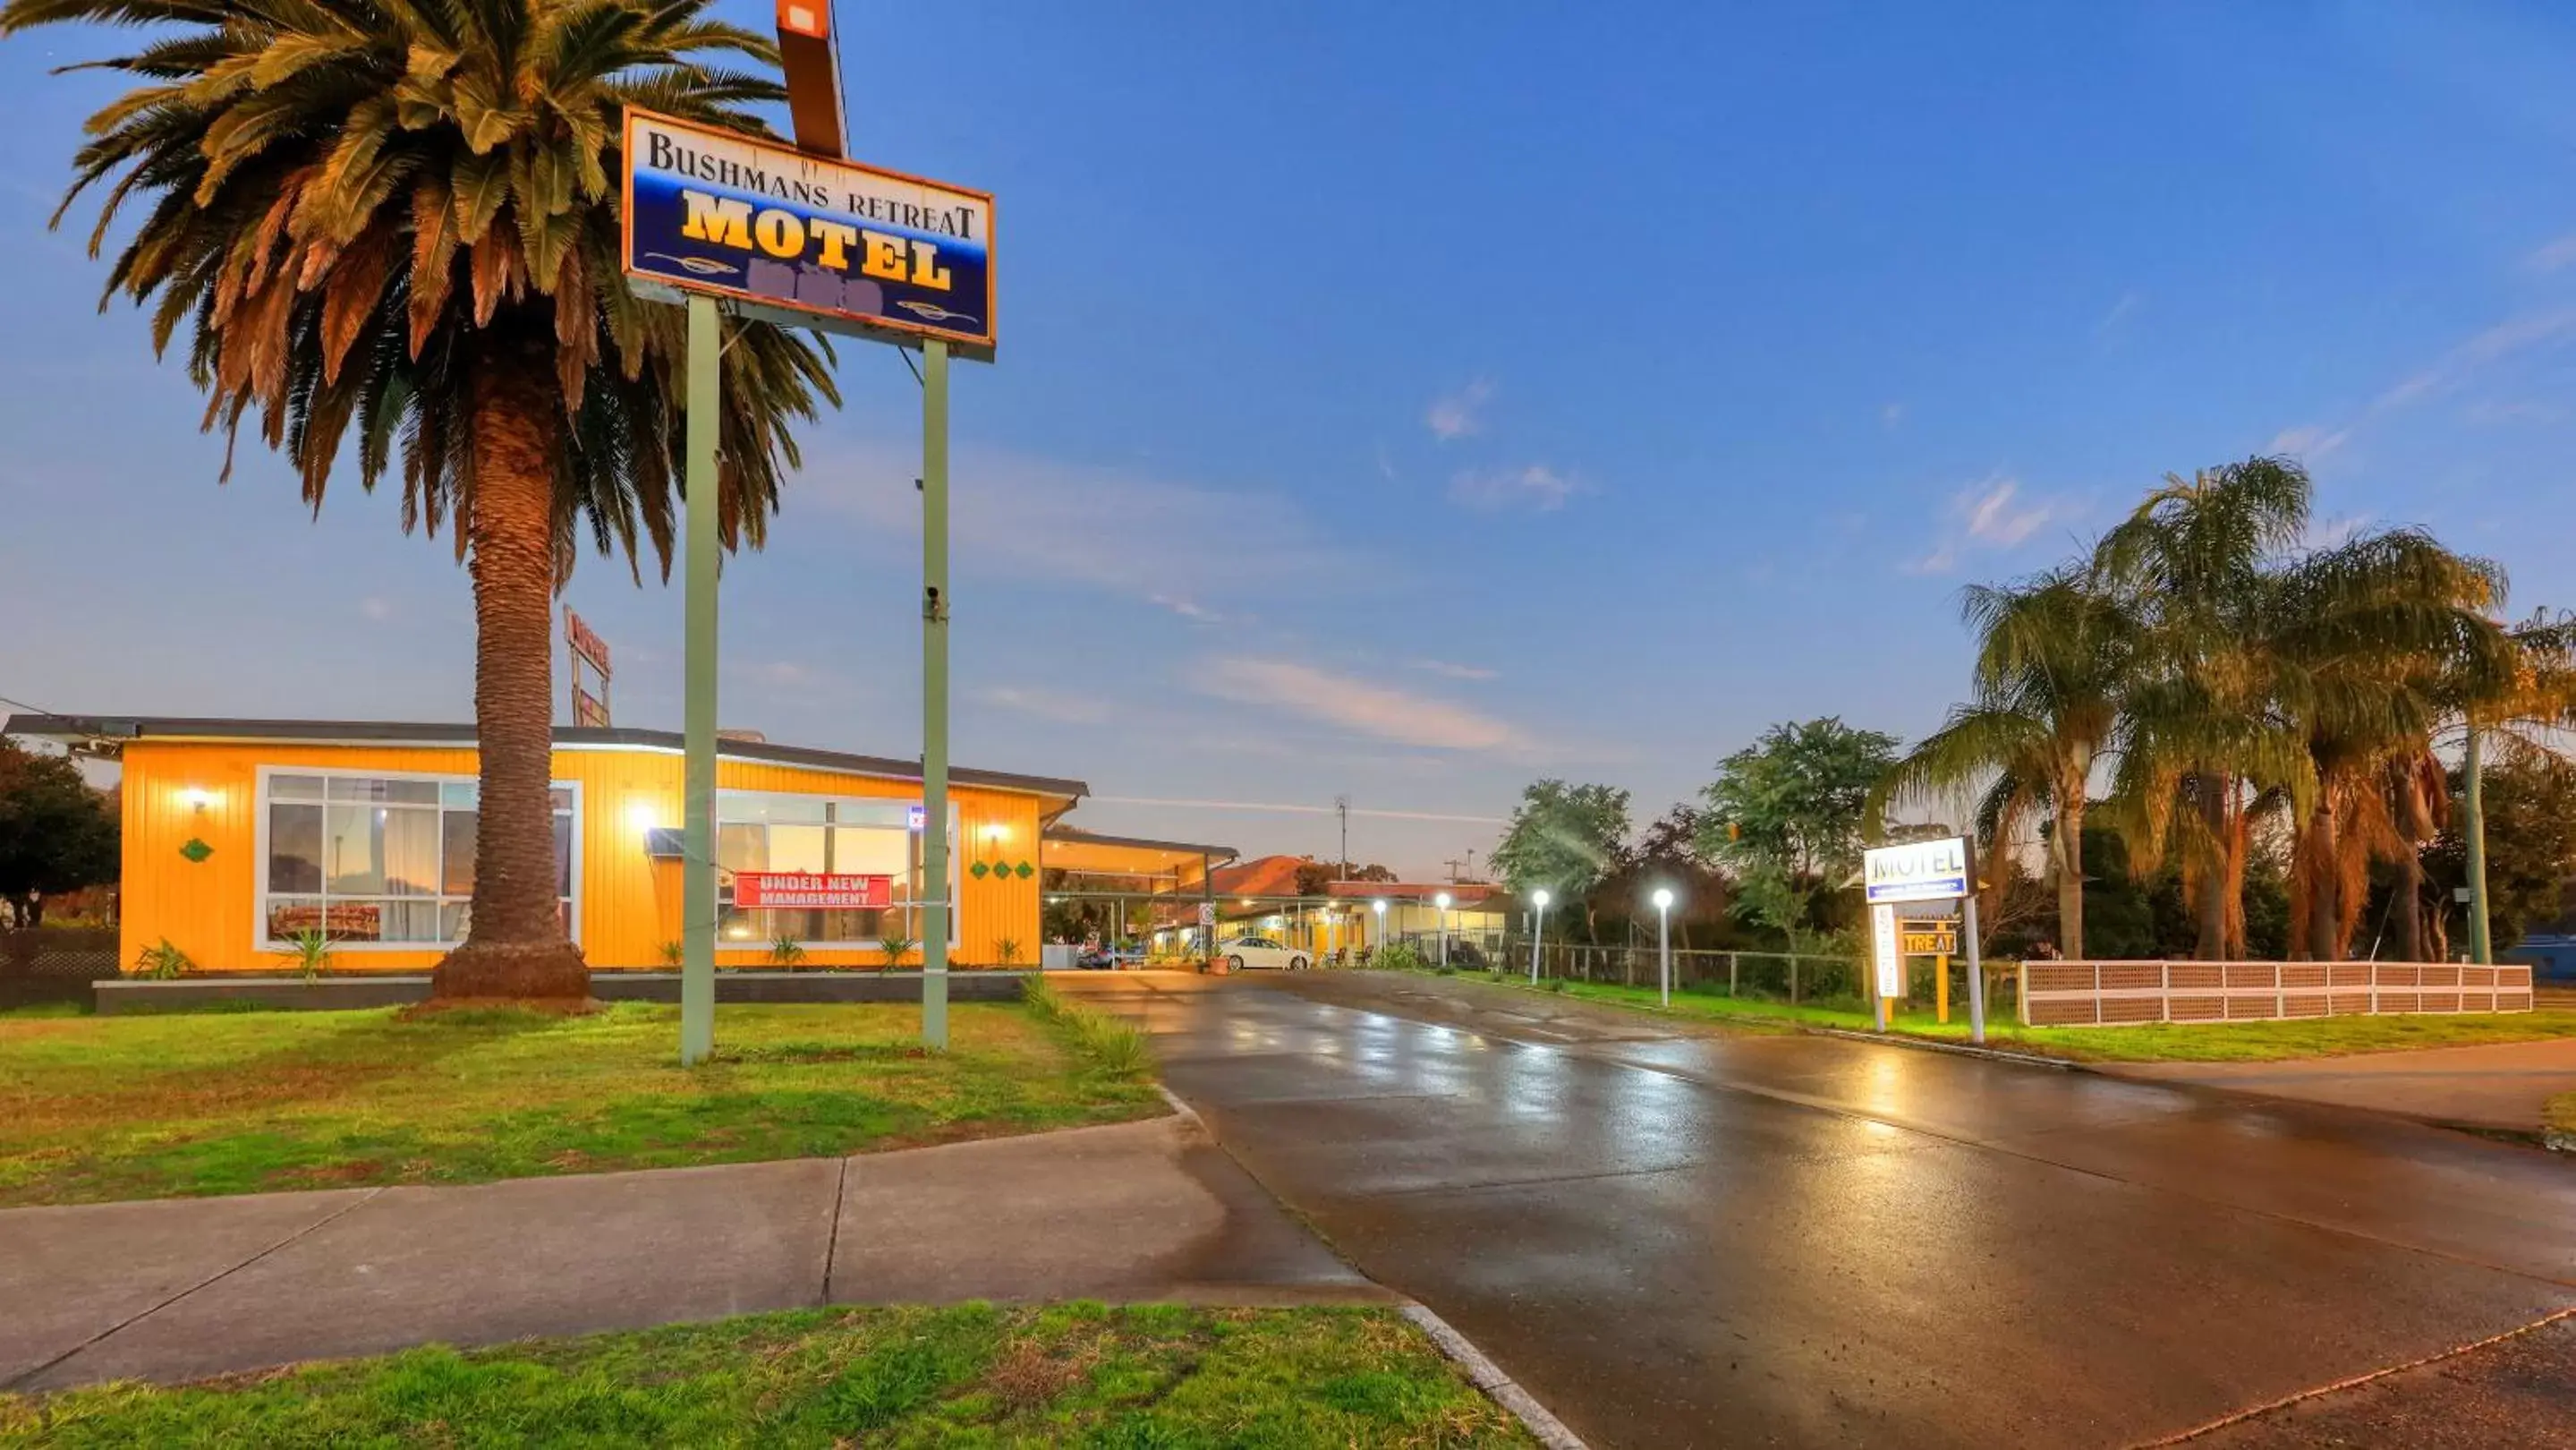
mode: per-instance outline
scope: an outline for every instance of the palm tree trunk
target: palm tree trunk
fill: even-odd
[[[2061,782],[2056,803],[2056,819],[2051,845],[2057,871],[2058,946],[2062,956],[2073,961],[2084,958],[2084,924],[2082,830],[2086,807],[2080,783],[2071,795]]]
[[[541,350],[491,338],[479,351],[473,388],[472,490],[464,517],[477,622],[475,706],[481,781],[469,938],[436,968],[433,999],[586,1000],[590,985],[584,960],[567,935],[559,904],[551,806],[552,620],[555,578],[554,453],[559,441],[561,406],[553,373]]]
[[[2407,848],[2396,860],[2397,875],[2392,906],[2396,954],[2401,961],[2425,962],[2422,898],[2424,872],[2413,842],[2407,842]]]
[[[2338,958],[2340,907],[2335,790],[2323,789],[2295,849],[2296,870],[2305,882],[2305,914],[2293,922],[2299,937],[2297,955],[2313,961],[2330,961]]]
[[[2210,861],[2199,873],[2195,956],[2201,960],[2225,960],[2227,948],[2228,884],[2227,854],[2229,838],[2227,812],[2218,777],[2200,773],[2193,781],[2211,849]]]

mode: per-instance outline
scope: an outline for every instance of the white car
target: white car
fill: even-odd
[[[1307,953],[1273,939],[1256,936],[1241,936],[1223,942],[1218,950],[1228,970],[1267,969],[1302,970],[1309,966],[1311,959]]]

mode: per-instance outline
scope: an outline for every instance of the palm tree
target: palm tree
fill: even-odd
[[[90,244],[96,255],[129,200],[151,207],[115,259],[106,291],[150,306],[156,350],[186,329],[190,378],[209,395],[206,425],[232,440],[255,409],[261,439],[295,464],[305,500],[318,509],[344,443],[371,490],[400,458],[405,528],[452,525],[475,595],[480,814],[469,937],[438,968],[440,997],[583,998],[588,976],[558,914],[549,809],[552,603],[583,534],[640,573],[639,534],[668,573],[685,327],[677,309],[641,304],[621,279],[617,184],[621,108],[631,104],[741,130],[767,129],[743,107],[780,99],[773,46],[755,33],[706,19],[700,0],[8,0],[0,33],[66,22],[157,27],[127,54],[94,63],[145,82],[92,116],[65,204],[112,177]],[[724,352],[721,507],[726,544],[760,544],[782,467],[798,462],[786,422],[835,397],[827,352],[773,326],[741,324]]]
[[[2424,825],[2429,812],[2392,805],[2392,791],[2412,797],[2430,760],[2432,733],[2444,715],[2444,687],[2484,690],[2509,673],[2508,642],[2484,612],[2503,597],[2504,576],[2488,561],[2456,555],[2419,530],[2392,530],[2313,552],[2263,577],[2259,626],[2246,648],[2272,670],[2272,712],[2306,750],[2315,796],[2291,819],[2293,953],[2324,961],[2348,957],[2362,908],[2370,860],[2413,855],[2404,827]]]
[[[2123,703],[2112,807],[2130,841],[2133,869],[2150,870],[2178,852],[2198,924],[2196,956],[2215,960],[2244,951],[2242,886],[2259,808],[2270,798],[2303,812],[2314,794],[2313,772],[2301,744],[2272,713],[2273,665],[2259,645],[2268,590],[2264,566],[2296,546],[2307,530],[2311,485],[2303,469],[2288,459],[2257,457],[2185,478],[2173,476],[2100,541],[2091,567],[2100,584],[2124,600],[2140,622],[2140,670]]]
[[[1979,638],[1972,701],[1954,708],[1942,727],[1907,754],[1873,792],[1868,813],[1875,827],[1890,804],[1959,795],[1984,786],[1978,829],[1991,850],[2005,849],[2021,820],[2043,812],[2051,818],[2046,847],[2056,884],[2059,948],[2075,958],[2084,952],[2082,834],[2094,766],[2112,741],[2136,656],[2137,633],[2130,615],[2082,569],[2064,568],[2012,586],[1973,586],[1964,595],[1962,615]]]

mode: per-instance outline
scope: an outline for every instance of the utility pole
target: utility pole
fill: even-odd
[[[1350,857],[1348,849],[1348,826],[1349,798],[1347,794],[1337,794],[1334,802],[1340,826],[1340,846],[1334,876],[1336,880],[1347,879],[1350,873]]]
[[[2483,966],[2493,963],[2488,891],[2482,793],[2482,733],[2473,718],[2468,727],[2464,762],[2465,792],[2465,840],[2469,891],[2471,951],[2472,961]]]

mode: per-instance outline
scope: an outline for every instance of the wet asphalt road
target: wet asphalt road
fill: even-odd
[[[1321,973],[1233,980],[1148,974],[1082,981],[1083,994],[1152,1028],[1170,1087],[1204,1115],[1228,1151],[1363,1271],[1441,1312],[1595,1446],[2116,1446],[2154,1442],[2264,1404],[2516,1329],[2576,1303],[2576,1166],[2546,1154],[2367,1115],[1837,1039],[1719,1034],[1508,989],[1438,979]],[[2576,1403],[2576,1366],[2511,1414]]]

